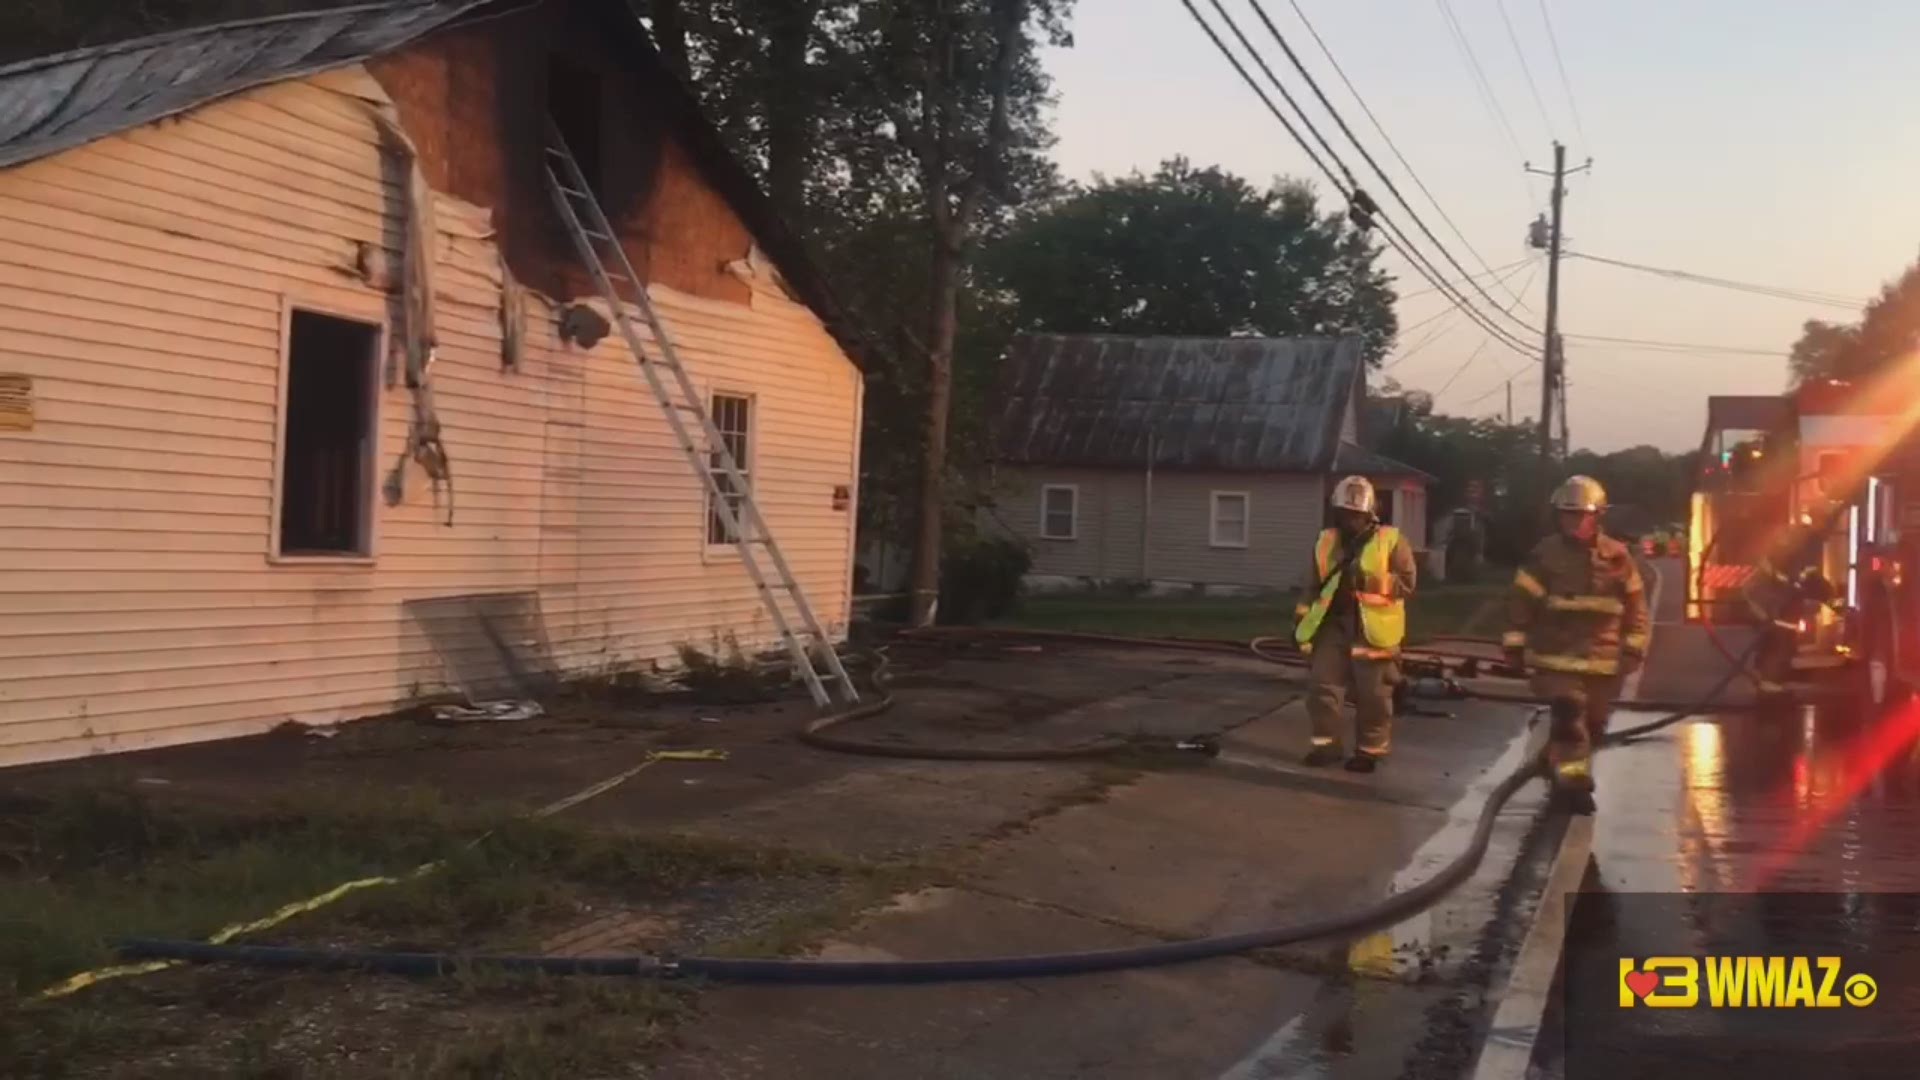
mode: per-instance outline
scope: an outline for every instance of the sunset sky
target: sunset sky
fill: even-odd
[[[1912,50],[1920,39],[1920,4],[1867,0],[1818,5],[1777,0],[1610,0],[1606,3],[1547,0],[1580,122],[1574,121],[1537,0],[1448,0],[1514,137],[1485,102],[1438,0],[1297,0],[1391,138],[1490,267],[1527,259],[1526,224],[1547,205],[1548,181],[1523,173],[1523,159],[1546,168],[1555,136],[1567,143],[1570,166],[1593,157],[1593,169],[1568,184],[1566,239],[1569,250],[1722,278],[1864,300],[1920,254],[1920,98]],[[1784,354],[1807,317],[1853,318],[1858,312],[1723,290],[1570,259],[1560,281],[1573,445],[1607,451],[1645,442],[1675,451],[1697,445],[1709,393],[1777,393],[1785,387]],[[1319,178],[1305,157],[1176,0],[1080,0],[1074,16],[1075,47],[1047,54],[1059,95],[1057,158],[1073,178],[1148,169],[1175,153],[1264,182],[1279,174]],[[1457,313],[1403,335],[1389,374],[1409,386],[1438,392],[1442,410],[1493,415],[1504,409],[1503,380],[1513,376],[1515,418],[1538,414],[1539,364],[1498,344]],[[1432,229],[1470,271],[1484,269],[1411,182],[1314,43],[1288,0],[1262,2],[1356,133]],[[1245,0],[1221,0],[1303,104],[1311,96]],[[1579,341],[1576,334],[1779,351],[1780,357],[1656,351]],[[1515,313],[1537,328],[1545,305],[1544,259],[1506,279],[1527,303]],[[1401,302],[1403,328],[1442,311],[1448,302],[1433,292]],[[1314,119],[1364,181],[1370,178],[1363,161],[1314,104]],[[1403,293],[1428,288],[1400,258],[1388,255]],[[1376,180],[1367,187],[1409,233],[1418,233]],[[1501,14],[1503,5],[1540,94],[1537,105]],[[1194,3],[1230,40],[1208,0]]]

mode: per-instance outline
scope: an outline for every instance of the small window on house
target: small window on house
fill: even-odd
[[[591,193],[600,198],[604,191],[603,104],[602,81],[594,72],[557,57],[551,57],[547,69],[547,112],[586,179]]]
[[[1250,502],[1248,493],[1214,491],[1211,495],[1210,545],[1214,547],[1243,548],[1248,547]]]
[[[1042,487],[1040,535],[1043,540],[1073,540],[1077,538],[1077,485],[1046,485]]]
[[[712,419],[743,480],[751,485],[751,450],[750,439],[752,399],[742,395],[714,394],[711,400]],[[725,467],[723,454],[716,450],[710,452],[710,468],[715,484],[739,523],[744,510],[745,491],[736,488]],[[739,533],[729,522],[718,506],[712,503],[710,495],[707,519],[707,543],[716,547],[738,542]]]
[[[305,311],[292,312],[286,371],[277,551],[281,556],[364,556],[370,553],[374,448],[375,385],[380,327]]]

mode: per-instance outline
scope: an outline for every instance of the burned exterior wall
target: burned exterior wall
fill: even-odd
[[[31,383],[32,425],[0,426],[0,655],[0,765],[259,733],[286,721],[325,723],[383,712],[458,679],[462,611],[507,599],[539,618],[535,630],[506,629],[519,649],[533,636],[561,672],[592,673],[675,658],[676,647],[735,635],[745,649],[773,644],[773,629],[733,549],[710,544],[705,493],[617,335],[588,348],[561,339],[554,305],[528,297],[521,362],[503,366],[502,267],[554,289],[567,242],[525,210],[544,208],[536,141],[496,141],[470,113],[492,117],[516,83],[491,94],[465,49],[496,56],[523,29],[511,20],[445,34],[388,63],[260,87],[87,145],[0,170],[0,344],[8,374]],[[656,270],[650,292],[700,390],[750,399],[750,467],[758,503],[824,624],[846,631],[854,512],[837,498],[857,477],[860,375],[814,311],[726,273],[749,243],[666,150],[656,180],[627,216],[672,223],[632,234]],[[411,392],[388,368],[367,418],[380,479],[400,470],[407,483],[368,492],[366,550],[323,557],[277,551],[293,313],[338,317],[400,337],[396,299],[413,200],[376,116],[393,98],[432,192],[433,385],[458,511],[410,459]]]
[[[559,300],[598,295],[551,203],[543,170],[550,63],[557,60],[597,80],[599,93],[597,131],[603,207],[641,279],[696,296],[746,304],[750,290],[724,267],[746,256],[754,238],[735,212],[708,183],[687,143],[669,129],[666,114],[648,95],[646,80],[591,16],[566,4],[546,4],[524,12],[442,32],[367,65],[392,96],[420,151],[430,184],[463,200],[493,209],[511,271],[524,285]]]

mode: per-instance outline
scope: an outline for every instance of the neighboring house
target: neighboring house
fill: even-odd
[[[624,0],[549,0],[533,3],[396,3],[229,24],[0,67],[0,683],[0,764],[263,732],[286,720],[330,722],[381,712],[513,662],[564,675],[674,658],[676,644],[766,646],[774,635],[725,531],[584,269],[550,202],[541,166],[548,117],[564,131],[746,473],[820,619],[841,635],[847,620],[862,383],[844,326],[800,249],[658,59]]]
[[[1291,588],[1306,574],[1315,536],[1327,520],[1331,481],[1352,472],[1367,476],[1380,487],[1382,518],[1403,526],[1416,550],[1425,551],[1427,476],[1359,445],[1358,409],[1364,397],[1364,365],[1357,340],[1245,338],[1207,339],[1032,335],[1018,338],[1007,357],[998,396],[996,479],[1001,496],[988,520],[1028,541],[1035,551],[1032,580],[1036,588],[1113,581],[1236,590]]]

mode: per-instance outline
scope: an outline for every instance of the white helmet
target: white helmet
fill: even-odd
[[[1376,500],[1374,487],[1365,477],[1350,476],[1341,480],[1334,486],[1330,502],[1335,509],[1346,510],[1371,515],[1375,512]]]

